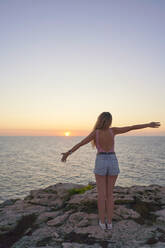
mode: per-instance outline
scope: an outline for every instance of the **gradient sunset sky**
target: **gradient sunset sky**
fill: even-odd
[[[165,135],[165,35],[164,31],[165,23],[165,0],[159,0],[27,0],[0,0],[0,48],[1,52],[0,61],[0,135],[63,135],[65,131],[70,131],[72,135],[87,135],[92,129],[99,114],[104,111],[110,111],[113,116],[113,126],[123,126],[147,123],[153,121],[161,121],[161,127],[157,129],[150,128],[127,133],[131,135]]]

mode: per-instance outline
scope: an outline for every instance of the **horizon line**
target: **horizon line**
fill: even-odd
[[[0,135],[0,137],[63,137],[67,138],[76,137],[86,137],[86,135],[72,135],[68,136],[62,135]],[[158,134],[152,135],[147,134],[149,135],[142,134],[140,135],[135,134],[137,135],[134,134],[130,135],[122,134],[118,134],[114,136],[128,136],[135,137],[133,136],[140,137],[152,137],[150,136],[155,137],[165,137],[165,134],[161,135],[156,135]]]

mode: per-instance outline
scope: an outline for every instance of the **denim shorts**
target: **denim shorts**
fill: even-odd
[[[118,161],[118,160],[115,153],[111,153],[113,154],[97,154],[96,156],[95,163],[95,167],[93,171],[96,174],[104,176],[105,175],[118,175],[120,172]]]

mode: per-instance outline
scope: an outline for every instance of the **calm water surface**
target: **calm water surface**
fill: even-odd
[[[71,182],[83,184],[86,184],[90,181],[96,181],[93,172],[96,150],[92,148],[90,143],[82,147],[70,156],[66,163],[62,163],[60,153],[66,151],[84,138],[82,137],[32,137],[28,136],[6,137],[0,136],[0,202],[12,198],[22,198],[30,193],[28,192],[33,189],[43,188],[58,182]],[[121,172],[117,180],[116,185],[124,186],[157,184],[161,185],[165,185],[165,136],[116,136],[115,141],[115,150],[118,158],[120,170]]]

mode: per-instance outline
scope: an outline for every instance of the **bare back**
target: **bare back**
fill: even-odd
[[[114,136],[113,132],[111,128],[110,128],[106,130],[102,130],[98,129],[96,131],[96,146],[98,150],[98,152],[114,152]]]

